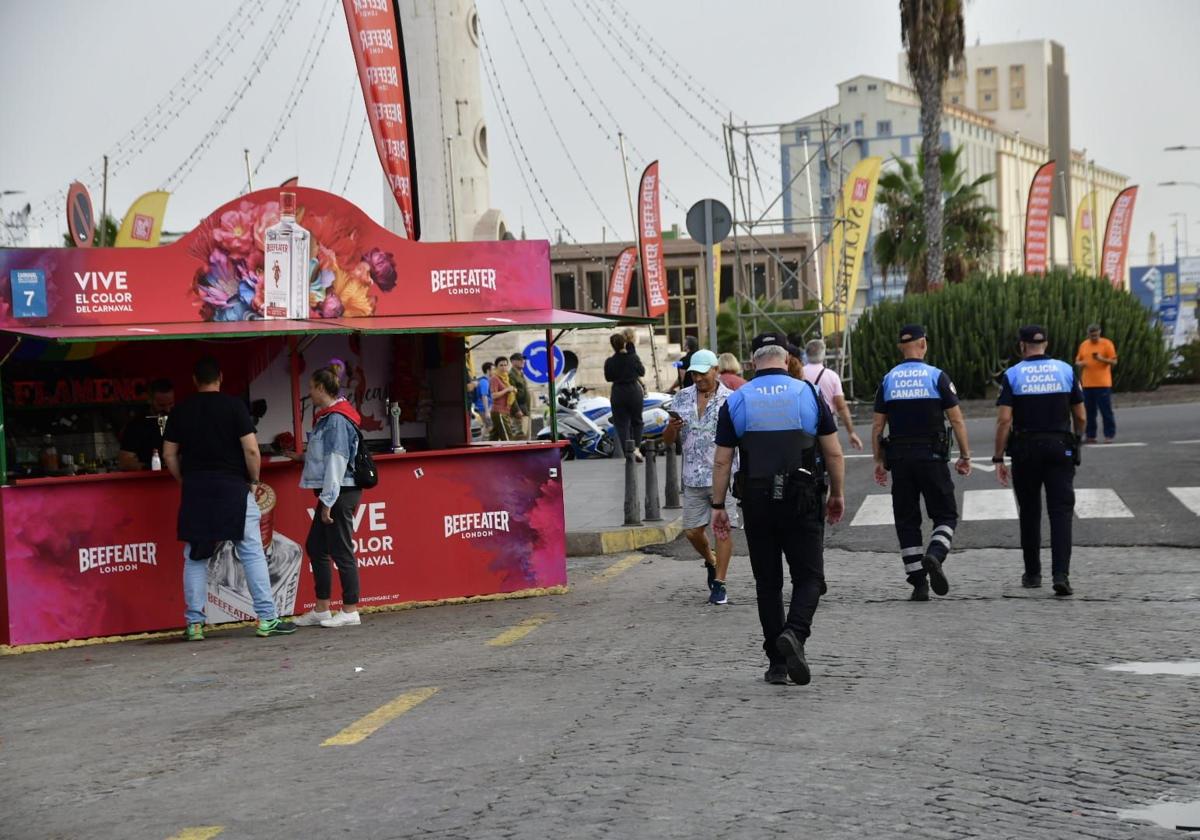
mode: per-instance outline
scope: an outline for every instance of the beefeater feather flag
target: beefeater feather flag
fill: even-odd
[[[407,239],[420,239],[419,211],[413,133],[402,29],[397,0],[342,0],[370,125],[387,182],[400,209]]]

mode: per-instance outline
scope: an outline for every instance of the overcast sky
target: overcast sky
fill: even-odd
[[[0,1],[0,30],[6,33],[0,150],[0,190],[24,190],[0,204],[6,212],[29,200],[37,207],[76,177],[88,185],[99,207],[101,189],[96,162],[141,122],[195,62],[212,60],[179,116],[155,131],[152,122],[115,153],[108,204],[118,218],[139,193],[172,183],[167,228],[184,229],[242,190],[245,180],[242,148],[250,148],[253,163],[263,154],[311,38],[330,31],[289,123],[260,167],[255,186],[275,184],[296,173],[304,184],[339,192],[381,221],[383,198],[378,160],[368,138],[357,147],[364,112],[342,14],[337,0],[266,0],[238,42],[207,58],[205,51],[243,0],[188,3],[135,0],[22,2]],[[631,159],[661,158],[663,184],[684,207],[705,196],[728,197],[719,115],[730,109],[750,123],[782,123],[834,103],[837,82],[863,72],[895,79],[900,41],[896,0],[860,0],[854,4],[800,0],[615,0],[663,48],[671,69],[646,57],[647,74],[614,41],[595,37],[608,26],[595,8],[613,0],[478,0],[479,12],[516,128],[549,201],[528,194],[493,98],[484,84],[492,167],[492,203],[531,237],[554,237],[561,226],[581,242],[629,235],[631,226],[618,154],[580,102],[581,93],[604,124],[617,126],[632,140]],[[1189,0],[968,0],[968,43],[1051,38],[1065,44],[1071,87],[1072,145],[1141,185],[1129,263],[1144,264],[1151,230],[1173,254],[1172,212],[1187,212],[1192,251],[1200,255],[1200,187],[1157,187],[1164,180],[1200,181],[1200,151],[1164,153],[1166,145],[1200,145],[1200,109],[1195,106],[1200,57],[1193,40],[1200,29],[1200,3]],[[262,48],[270,27],[285,2],[299,9],[272,51]],[[530,20],[534,14],[568,72],[560,74]],[[56,198],[48,205],[46,234],[55,237],[64,224]],[[188,158],[224,112],[228,120],[201,154]],[[548,118],[521,58],[523,49],[551,110]],[[768,186],[778,187],[777,153],[763,158]],[[556,126],[596,203],[588,196],[552,128]],[[683,211],[664,200],[665,221],[683,223]],[[596,102],[574,61],[580,62],[604,102]],[[556,27],[572,52],[557,49]]]

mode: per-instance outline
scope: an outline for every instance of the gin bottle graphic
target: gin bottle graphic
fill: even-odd
[[[280,192],[280,222],[267,229],[264,239],[264,316],[269,319],[278,318],[304,319],[308,317],[308,279],[311,250],[311,234],[296,222],[296,195],[291,192]]]

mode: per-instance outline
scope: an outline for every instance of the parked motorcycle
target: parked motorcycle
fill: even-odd
[[[576,370],[569,370],[559,381],[558,392],[560,436],[568,438],[563,430],[564,410],[577,412],[599,429],[609,441],[605,444],[588,447],[592,451],[581,457],[621,457],[623,453],[612,418],[612,407],[609,398],[591,393],[589,388],[576,385]],[[670,418],[664,406],[672,397],[668,394],[657,392],[646,393],[643,403],[643,443],[649,442],[661,448],[661,439]],[[545,426],[538,436],[541,440],[549,440],[549,420],[547,408]],[[572,428],[579,427],[579,423],[573,423]]]
[[[604,458],[611,457],[615,448],[615,438],[598,425],[580,406],[582,400],[587,399],[584,395],[589,389],[575,385],[575,371],[573,369],[563,377],[557,389],[557,424],[560,439],[567,441],[569,445],[564,451],[564,459]],[[549,442],[551,434],[548,404],[545,410],[543,427],[536,436],[539,441]]]

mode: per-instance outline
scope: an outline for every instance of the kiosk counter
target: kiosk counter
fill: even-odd
[[[364,607],[553,590],[566,584],[563,498],[559,444],[473,442],[468,404],[465,335],[543,328],[550,344],[558,330],[612,326],[609,320],[552,309],[547,242],[415,243],[393,236],[338,196],[297,188],[297,222],[313,233],[306,272],[309,310],[306,318],[261,318],[263,286],[270,283],[258,238],[278,217],[278,192],[257,192],[226,205],[176,244],[154,249],[0,249],[0,354],[4,439],[0,458],[0,644],[13,646],[183,627],[182,544],[175,538],[179,488],[167,472],[136,468],[123,432],[137,423],[151,436],[161,407],[192,392],[191,365],[203,354],[217,357],[224,375],[222,390],[247,400],[264,458],[258,497],[274,598],[281,614],[299,614],[315,603],[311,571],[302,547],[313,512],[313,493],[299,488],[300,466],[282,453],[302,449],[311,418],[306,377],[335,358],[345,363],[345,395],[363,415],[362,430],[379,468],[379,485],[363,493],[354,532]],[[232,545],[225,545],[209,564],[208,622],[249,620],[253,610]]]

